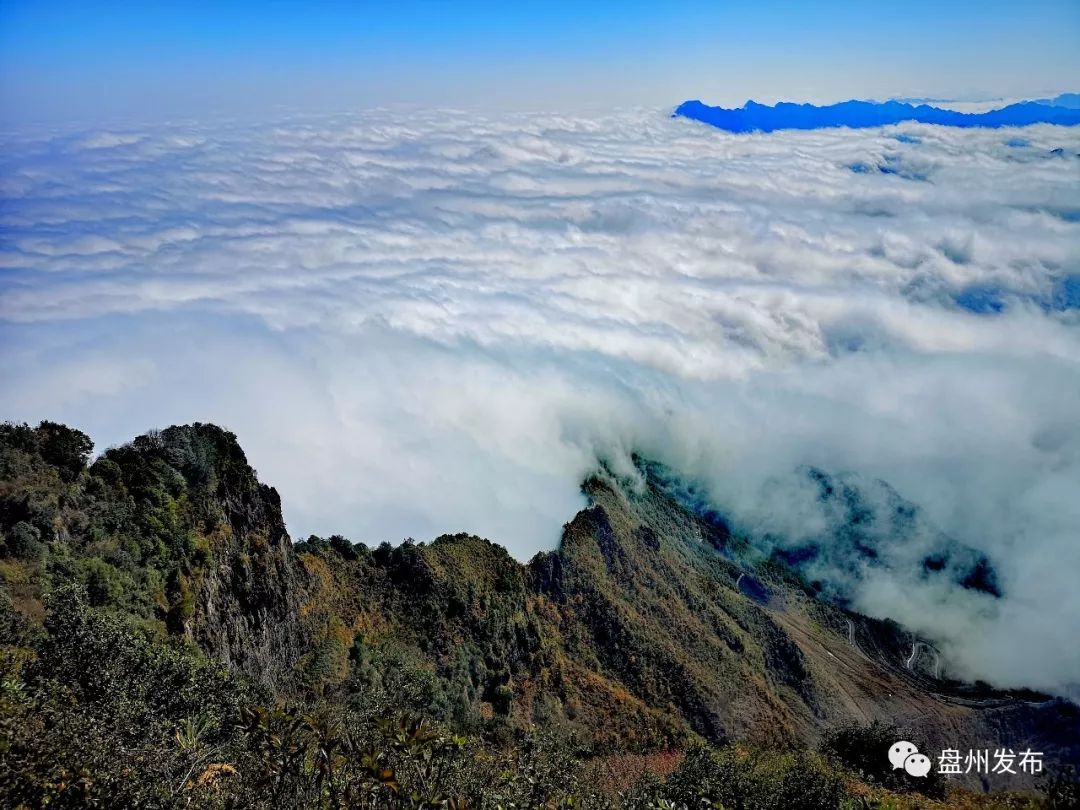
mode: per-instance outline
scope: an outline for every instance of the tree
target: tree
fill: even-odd
[[[41,456],[48,462],[56,466],[67,481],[73,481],[85,468],[93,448],[93,443],[87,435],[78,430],[70,428],[64,425],[48,421],[42,421],[37,428]]]

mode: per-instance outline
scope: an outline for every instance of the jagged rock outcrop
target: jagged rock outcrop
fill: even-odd
[[[304,647],[304,635],[297,609],[305,584],[281,515],[280,497],[275,489],[258,482],[234,436],[213,426],[196,425],[184,428],[171,428],[161,433],[159,451],[206,504],[202,530],[210,554],[188,575],[194,603],[190,618],[183,622],[183,631],[211,656],[238,668],[266,684],[281,686],[291,682]]]
[[[49,585],[72,581],[86,585],[91,604],[124,610],[145,623],[163,625],[167,633],[189,637],[210,656],[274,688],[290,681],[304,644],[297,609],[304,582],[282,519],[279,496],[273,488],[259,483],[234,435],[213,425],[197,424],[148,433],[125,445],[109,449],[87,467],[91,444],[84,434],[51,422],[36,427],[4,425],[0,453],[3,487],[0,491],[0,522],[6,554],[20,570],[15,602],[29,615],[41,615],[41,592]]]

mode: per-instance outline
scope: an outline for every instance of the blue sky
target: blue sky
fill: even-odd
[[[694,2],[642,3],[591,2],[333,2],[113,3],[6,0],[0,6],[0,109],[6,122],[260,112],[278,108],[331,111],[396,103],[549,109],[674,104],[691,96],[728,104],[752,98],[827,101],[844,98],[925,95],[950,97],[1029,96],[1076,88],[1080,71],[1080,2],[1064,2],[750,3]]]

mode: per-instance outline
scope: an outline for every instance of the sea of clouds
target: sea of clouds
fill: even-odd
[[[637,451],[704,485],[713,503],[749,533],[798,538],[828,532],[828,519],[799,465],[888,482],[944,533],[987,554],[998,574],[1002,600],[881,564],[838,584],[862,611],[897,619],[937,643],[960,675],[1078,694],[1080,679],[1080,237],[1080,129],[964,130],[908,125],[872,130],[730,135],[650,109],[588,118],[381,111],[253,125],[226,122],[92,132],[7,132],[0,141],[0,376],[0,414],[13,420],[61,420],[90,432],[100,448],[171,423],[214,421],[235,430],[262,478],[278,487],[293,535],[340,533],[369,543],[465,530],[497,539],[521,559],[557,544],[562,525],[583,505],[577,484],[602,459],[616,467]]]

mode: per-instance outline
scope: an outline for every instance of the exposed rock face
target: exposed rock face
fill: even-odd
[[[297,608],[303,585],[290,538],[283,523],[279,495],[272,487],[259,483],[234,435],[211,425],[197,425],[165,429],[150,442],[136,441],[133,447],[181,474],[186,485],[185,495],[197,503],[197,518],[191,528],[197,535],[198,561],[182,566],[194,605],[189,617],[182,619],[182,630],[209,655],[273,687],[290,683],[304,643]]]
[[[162,623],[171,634],[188,636],[210,655],[270,686],[284,685],[291,677],[303,643],[297,607],[303,583],[274,489],[259,483],[234,435],[213,425],[195,424],[149,433],[126,445],[108,450],[87,468],[91,445],[83,433],[45,422],[38,429],[5,425],[2,446],[4,478],[0,524],[5,536],[27,535],[36,538],[33,554],[13,554],[27,570],[26,581],[59,584],[73,580],[86,585],[92,604],[123,609],[144,621]],[[41,594],[24,588],[24,612],[33,613]]]
[[[190,440],[211,441],[217,458],[208,480],[188,479],[191,487],[205,487],[207,498],[220,510],[219,521],[211,534],[211,557],[206,566],[191,576],[195,607],[183,630],[210,655],[242,670],[268,685],[283,685],[292,681],[295,665],[302,654],[303,638],[298,612],[299,597],[304,588],[302,574],[282,519],[279,494],[271,487],[258,483],[234,437],[209,426],[197,426],[162,433],[168,455],[174,458],[190,447]]]

